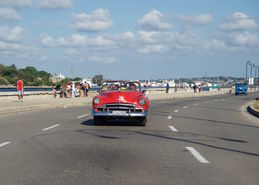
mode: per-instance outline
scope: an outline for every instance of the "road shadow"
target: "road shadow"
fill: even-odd
[[[237,123],[233,122],[229,122],[217,120],[209,119],[200,118],[188,116],[178,116],[171,114],[168,112],[152,112],[149,114],[154,115],[167,116],[171,116],[175,118],[181,118],[193,120],[203,121],[209,124],[216,123],[229,125],[233,125],[246,127],[255,128],[259,128],[259,126],[252,125],[246,124]]]
[[[117,127],[126,126],[137,126],[141,127],[140,122],[135,120],[108,120],[104,122],[96,124],[95,125],[93,119],[88,119],[90,120],[87,120],[81,123],[81,125],[90,126],[119,126]]]
[[[164,139],[170,140],[179,141],[187,143],[196,144],[202,146],[208,147],[211,148],[218,149],[222,150],[227,151],[238,153],[252,156],[259,157],[259,154],[257,153],[250,152],[239,150],[223,147],[213,145],[200,142],[196,141],[193,141],[189,139],[185,139],[172,137],[160,135],[159,134],[149,133],[145,131],[135,131],[139,134],[142,134],[148,136]]]
[[[205,106],[201,106],[199,105],[195,107],[203,109],[209,110],[207,109],[218,110],[224,111],[239,112],[244,112],[240,110],[238,110],[225,108],[219,107],[220,108]]]

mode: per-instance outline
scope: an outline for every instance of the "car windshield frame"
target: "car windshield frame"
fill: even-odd
[[[103,92],[118,91],[123,91],[127,92],[134,91],[141,92],[141,86],[139,82],[137,81],[119,81],[113,80],[111,81],[103,81],[102,83],[101,90],[99,91]]]

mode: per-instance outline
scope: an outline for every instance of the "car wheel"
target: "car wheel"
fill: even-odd
[[[98,116],[94,116],[93,122],[94,120],[94,125],[99,125],[104,123],[105,122],[105,118],[103,117]]]
[[[147,120],[145,116],[144,118],[142,118],[138,121],[140,122],[140,126],[146,126],[146,125]]]

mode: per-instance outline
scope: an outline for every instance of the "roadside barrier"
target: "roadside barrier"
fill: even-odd
[[[251,114],[257,117],[258,119],[259,117],[259,111],[258,111],[253,107],[252,103],[247,107],[247,111]]]

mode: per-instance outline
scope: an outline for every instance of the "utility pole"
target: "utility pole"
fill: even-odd
[[[72,66],[71,68],[71,77],[73,80],[74,76],[74,71]]]

